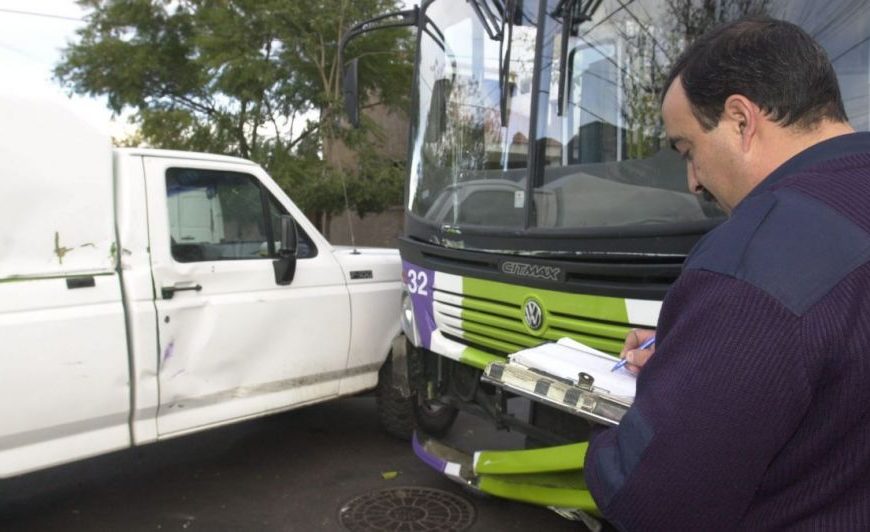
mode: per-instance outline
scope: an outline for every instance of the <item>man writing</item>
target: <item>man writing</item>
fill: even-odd
[[[636,349],[653,331],[636,331],[629,335],[623,354],[638,377],[636,401],[619,426],[600,433],[591,442],[585,465],[586,482],[604,516],[619,528],[633,530],[773,530],[790,529],[870,530],[870,133],[855,133],[847,121],[834,70],[821,47],[797,26],[781,21],[753,18],[727,24],[698,39],[673,66],[662,105],[665,128],[672,145],[686,161],[690,190],[712,195],[730,217],[695,246],[663,304],[653,350]]]

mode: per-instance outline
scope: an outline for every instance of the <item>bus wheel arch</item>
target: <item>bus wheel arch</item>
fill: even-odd
[[[389,434],[400,439],[409,440],[416,429],[435,437],[444,436],[451,428],[458,414],[458,409],[435,400],[427,399],[425,391],[420,388],[418,379],[411,378],[406,373],[404,378],[397,378],[395,364],[404,364],[405,368],[417,363],[396,352],[394,343],[394,352],[380,369],[376,394],[377,412],[380,425]]]

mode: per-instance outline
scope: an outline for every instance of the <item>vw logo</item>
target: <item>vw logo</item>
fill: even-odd
[[[535,330],[540,329],[543,323],[543,311],[539,303],[533,299],[529,299],[524,304],[523,310],[524,312],[524,322],[530,329]]]

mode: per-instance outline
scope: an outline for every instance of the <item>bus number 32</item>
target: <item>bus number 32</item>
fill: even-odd
[[[409,269],[407,272],[407,282],[409,293],[417,295],[428,296],[427,288],[429,280],[427,272],[423,271],[417,271]]]

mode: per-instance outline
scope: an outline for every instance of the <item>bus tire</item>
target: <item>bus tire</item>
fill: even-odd
[[[377,411],[380,424],[387,433],[402,440],[409,440],[415,430],[420,430],[432,436],[441,437],[449,431],[458,413],[457,408],[421,401],[419,393],[412,389],[410,397],[403,397],[399,389],[393,385],[392,361],[387,361],[380,369],[376,397]]]

